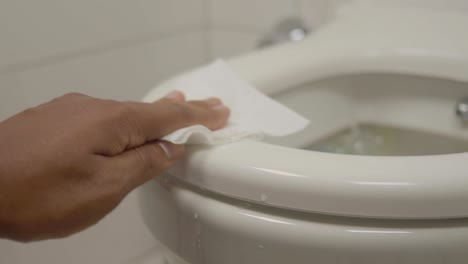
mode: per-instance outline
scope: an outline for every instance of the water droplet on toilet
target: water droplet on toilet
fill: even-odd
[[[260,196],[261,203],[262,202],[266,202],[268,198],[268,196],[267,195],[262,193]]]
[[[260,244],[257,246],[259,249],[264,249],[265,248],[264,245]]]
[[[197,256],[199,260],[199,263],[204,263],[204,259],[203,248],[202,242],[201,235],[197,235],[196,240],[196,250]]]

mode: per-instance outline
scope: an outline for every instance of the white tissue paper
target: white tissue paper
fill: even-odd
[[[221,59],[207,66],[183,76],[173,84],[176,89],[182,91],[185,95],[187,100],[201,100],[210,97],[217,97],[221,99],[225,105],[230,108],[231,114],[227,124],[224,128],[214,131],[212,131],[201,125],[196,125],[180,129],[162,138],[176,144],[224,144],[234,142],[243,139],[261,139],[264,135],[275,136],[286,136],[302,130],[308,125],[309,121],[293,111],[263,94],[240,77]]]

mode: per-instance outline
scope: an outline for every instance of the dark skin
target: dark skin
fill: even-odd
[[[229,115],[229,110],[220,100],[215,98],[199,101],[186,101],[183,94],[179,92],[173,92],[164,98],[154,103],[122,102],[98,99],[79,94],[69,94],[18,114],[0,123],[0,237],[24,242],[65,237],[87,228],[96,223],[115,208],[130,191],[165,171],[184,155],[184,146],[159,140],[165,135],[180,128],[200,123],[213,130],[224,127]]]

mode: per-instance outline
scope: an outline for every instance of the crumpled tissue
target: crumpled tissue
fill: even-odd
[[[211,97],[218,97],[230,108],[231,114],[227,124],[224,128],[213,131],[202,125],[196,125],[182,128],[167,135],[161,139],[177,144],[208,144],[213,145],[230,143],[244,139],[253,139],[260,140],[265,135],[280,137],[289,135],[302,130],[309,124],[309,120],[262,93],[239,76],[222,60],[218,60],[206,66],[182,76],[173,83],[174,87],[184,93],[187,100],[201,100]]]

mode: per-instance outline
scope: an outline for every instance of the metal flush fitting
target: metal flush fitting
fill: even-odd
[[[311,30],[301,18],[297,17],[291,17],[283,20],[278,23],[273,30],[269,33],[262,39],[260,41],[258,45],[261,48],[278,44],[286,42],[299,41],[304,39],[311,31]]]
[[[468,121],[468,97],[466,97],[462,99],[456,104],[455,111],[456,114],[459,119],[465,122]]]

